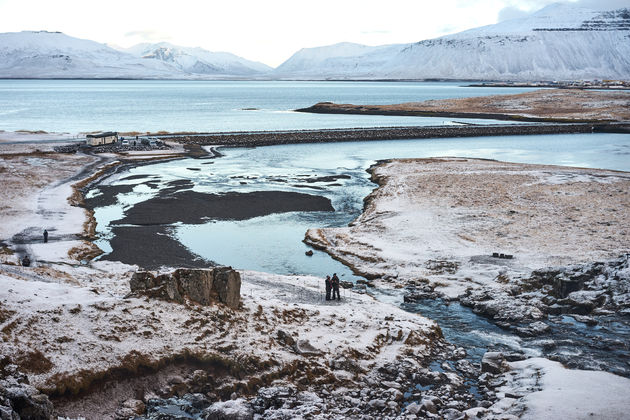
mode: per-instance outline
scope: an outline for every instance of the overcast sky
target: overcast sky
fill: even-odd
[[[263,62],[274,67],[280,64],[301,48],[327,45],[345,41],[371,45],[415,42],[524,15],[555,2],[551,0],[325,0],[305,2],[297,0],[233,0],[227,1],[167,0],[0,0],[0,32],[31,30],[61,31],[71,36],[127,47],[137,43],[166,41],[183,46],[197,46],[212,51],[228,51],[249,59]],[[630,7],[630,0],[578,0],[569,2],[600,9]]]

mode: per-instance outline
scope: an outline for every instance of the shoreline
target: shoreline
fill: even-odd
[[[431,100],[384,105],[338,104],[330,102],[321,102],[309,107],[296,110],[302,112],[333,114],[352,114],[465,118],[493,119],[497,120],[564,123],[579,122],[595,124],[605,124],[615,122],[623,122],[627,124],[630,120],[630,92],[616,89],[600,90],[570,89],[542,89],[523,93]]]

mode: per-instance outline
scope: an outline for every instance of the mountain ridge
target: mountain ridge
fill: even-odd
[[[603,12],[556,3],[548,6],[528,16],[468,30],[454,34],[408,44],[363,48],[360,54],[339,54],[337,45],[300,50],[273,72],[280,79],[386,79],[423,80],[430,79],[524,81],[602,79],[630,79],[630,9],[625,8]]]
[[[29,31],[0,34],[0,78],[99,78],[220,80],[227,79],[276,80],[435,80],[524,81],[560,81],[601,79],[630,80],[630,7],[601,12],[560,3],[554,3],[530,15],[414,43],[371,46],[347,42],[311,48],[302,48],[275,69],[226,52],[210,52],[198,47],[182,47],[165,42],[139,44],[129,48],[115,48],[89,40],[74,38],[59,32]]]

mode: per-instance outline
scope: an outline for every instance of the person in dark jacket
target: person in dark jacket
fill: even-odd
[[[339,288],[340,284],[339,278],[338,278],[336,273],[334,273],[331,281],[333,290],[332,299],[335,300],[335,295],[337,296],[337,300],[340,300],[340,292]]]
[[[48,241],[48,231],[45,229],[43,233],[44,243],[47,243]]]
[[[330,276],[326,276],[325,283],[325,288],[326,294],[325,298],[328,302],[329,301],[331,297],[332,283]]]
[[[27,256],[29,255],[25,255],[23,259],[22,260],[22,266],[26,267],[30,267],[31,262],[29,257]]]

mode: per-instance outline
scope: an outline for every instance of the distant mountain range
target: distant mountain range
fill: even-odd
[[[188,74],[207,75],[219,75],[252,76],[270,72],[273,68],[261,63],[247,60],[230,53],[224,52],[210,52],[201,48],[190,48],[173,45],[165,42],[154,44],[139,44],[127,49],[121,50],[140,58],[158,60],[169,64],[181,71]]]
[[[58,32],[25,32],[0,34],[0,78],[68,78],[193,79],[312,79],[316,80],[335,79],[453,79],[534,81],[539,80],[630,79],[630,9],[626,8],[604,12],[574,7],[570,5],[555,3],[529,16],[416,43],[379,46],[374,47],[349,43],[300,50],[276,69],[224,52],[211,52],[198,48],[182,47],[166,43],[140,44],[130,48],[118,50],[97,42],[74,38]]]
[[[525,18],[511,20],[413,44],[370,47],[345,43],[325,47],[302,49],[275,70],[273,75],[279,78],[330,79],[434,79],[512,80],[523,81],[539,80],[630,79],[630,9],[624,9],[607,12],[599,12],[558,4],[553,4]]]

